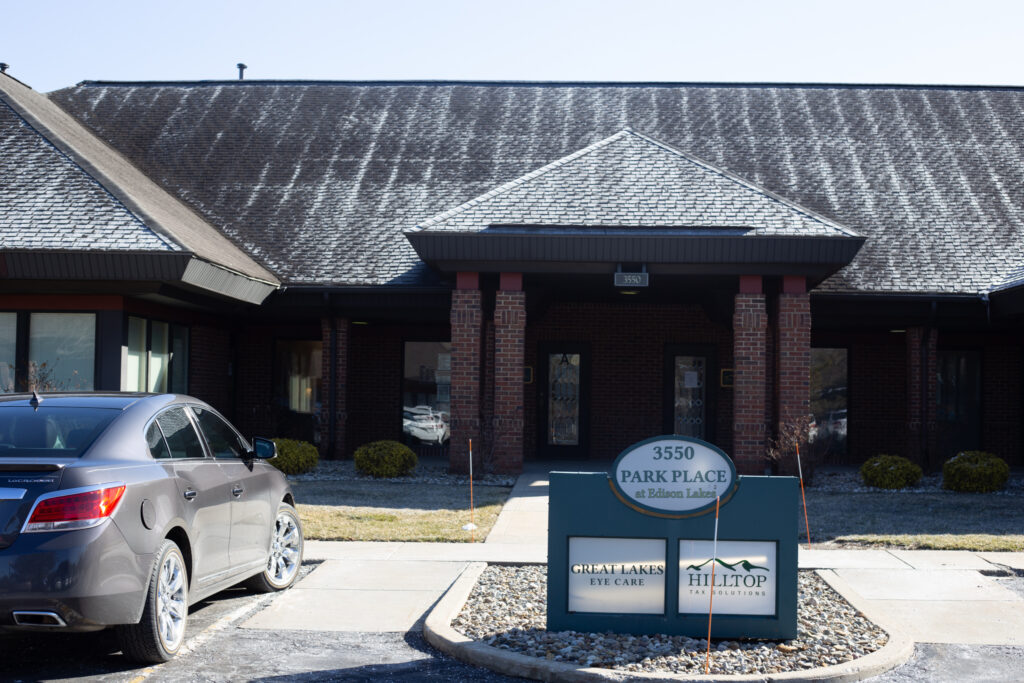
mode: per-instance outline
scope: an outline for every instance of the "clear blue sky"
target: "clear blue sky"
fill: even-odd
[[[248,63],[247,79],[447,79],[818,82],[853,83],[1024,84],[1024,2],[981,0],[971,2],[878,0],[755,0],[513,1],[459,0],[295,1],[281,0],[177,0],[0,0],[0,61],[11,64],[10,74],[43,92],[87,80],[184,80],[237,78],[236,62]]]

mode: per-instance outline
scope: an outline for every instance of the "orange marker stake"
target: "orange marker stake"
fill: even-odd
[[[796,452],[798,464],[798,470],[805,520],[805,525],[807,537],[807,549],[811,550],[811,540],[809,530],[809,525],[807,511],[806,499],[804,491],[804,483],[802,475],[802,469],[798,442],[796,445]]]
[[[715,521],[713,544],[713,551],[711,581],[711,586],[709,602],[709,612],[707,642],[707,648],[705,670],[706,676],[709,672],[710,664],[710,642],[713,604],[715,569],[717,562],[717,543],[719,511],[720,496],[716,496]]]

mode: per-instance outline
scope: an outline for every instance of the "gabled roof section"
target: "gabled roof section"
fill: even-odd
[[[30,126],[7,104],[0,99],[0,174],[4,178],[0,196],[0,246],[7,249],[73,249],[151,251],[182,251],[183,247],[169,237],[157,234],[80,167]]]
[[[860,237],[856,232],[659,141],[628,128],[609,137],[507,183],[418,225],[416,231],[478,232],[503,226],[528,226],[532,228],[605,228],[633,233],[642,232],[727,235],[813,237]]]
[[[12,78],[0,75],[0,167],[4,185],[0,197],[0,246],[8,278],[171,280],[233,299],[259,303],[279,284],[275,276],[238,248],[181,201],[166,192],[114,149],[108,146],[53,102]]]
[[[1024,261],[1024,88],[944,86],[671,83],[267,82],[234,80],[221,82],[139,83],[84,82],[48,96],[290,285],[345,287],[434,285],[437,281],[404,234],[419,223],[630,126],[866,236],[854,260],[819,285],[817,292],[876,294],[953,294],[989,291]]]

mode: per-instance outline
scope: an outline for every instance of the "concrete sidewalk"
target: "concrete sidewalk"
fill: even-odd
[[[306,558],[323,562],[304,579],[247,622],[246,628],[305,629],[363,632],[405,632],[419,625],[428,611],[472,562],[545,563],[547,542],[547,470],[574,470],[579,463],[554,467],[547,463],[529,467],[518,480],[486,542],[473,544],[447,543],[307,542]],[[852,550],[800,549],[799,562],[801,569],[814,569],[852,604],[885,629],[900,632],[915,642],[1002,645],[1024,645],[1024,598],[989,575],[1024,569],[1024,553],[981,553],[954,551]]]

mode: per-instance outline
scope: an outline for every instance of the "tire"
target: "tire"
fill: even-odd
[[[132,660],[143,663],[163,663],[174,657],[183,645],[188,615],[188,579],[186,565],[178,546],[171,540],[165,539],[159,550],[151,577],[141,620],[138,624],[117,626],[117,635],[124,655]]]
[[[301,524],[295,508],[286,503],[281,503],[272,529],[271,546],[266,567],[263,571],[244,582],[245,586],[254,592],[265,593],[283,590],[291,586],[297,578],[303,555],[303,540]]]

